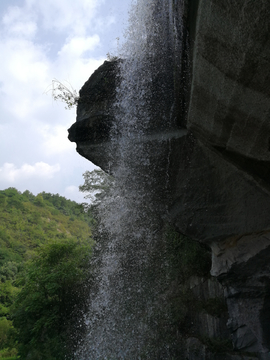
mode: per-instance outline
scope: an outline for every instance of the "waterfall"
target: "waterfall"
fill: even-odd
[[[176,340],[172,337],[169,311],[166,306],[166,295],[168,291],[168,263],[164,254],[163,229],[170,190],[169,185],[168,162],[170,158],[170,137],[181,132],[177,115],[175,80],[175,73],[179,72],[182,29],[182,22],[175,23],[175,6],[182,10],[183,4],[175,0],[139,0],[131,7],[129,27],[126,32],[126,41],[119,55],[120,78],[113,110],[115,121],[110,133],[110,141],[117,166],[111,170],[116,182],[110,194],[99,207],[99,234],[93,263],[94,281],[89,310],[86,319],[89,331],[76,356],[78,360],[119,359],[172,359]]]

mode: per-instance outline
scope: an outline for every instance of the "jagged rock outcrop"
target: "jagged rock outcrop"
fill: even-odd
[[[156,128],[151,137],[142,139],[154,147],[159,143],[168,148],[168,167],[170,196],[167,203],[169,220],[180,232],[193,239],[207,244],[212,250],[212,267],[211,274],[217,278],[225,290],[229,315],[227,326],[231,335],[234,349],[248,355],[242,359],[270,359],[270,162],[270,35],[269,30],[270,4],[269,0],[250,1],[246,0],[188,0],[186,4],[183,21],[189,43],[190,79],[181,79],[183,92],[176,85],[174,93],[175,108],[181,104],[187,111],[177,111],[178,120],[175,127],[159,132]],[[81,90],[76,123],[71,128],[69,138],[77,143],[78,152],[107,171],[114,161],[110,141],[110,131],[113,121],[112,105],[114,100],[117,75],[117,62],[105,63],[91,77]],[[219,357],[207,354],[207,348],[195,337],[188,338],[186,354],[188,359],[240,359],[237,355],[226,355]],[[174,20],[179,19],[179,2],[173,8]],[[181,65],[178,73],[174,75],[178,82],[183,73],[188,73]],[[196,319],[203,324],[211,324],[209,319]],[[206,332],[211,334],[211,327],[218,326],[213,323]],[[183,44],[182,50],[186,57],[186,49]]]
[[[79,93],[80,96],[77,108],[77,117],[76,121],[69,130],[69,140],[77,142],[77,152],[95,164],[109,171],[107,166],[110,146],[109,143],[111,126],[114,118],[113,113],[113,106],[115,99],[115,92],[117,84],[119,71],[118,68],[119,60],[107,61],[94,72],[89,79],[81,89]]]

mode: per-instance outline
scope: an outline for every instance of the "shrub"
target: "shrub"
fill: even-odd
[[[59,101],[59,100],[65,103],[66,105],[66,109],[71,109],[72,107],[77,105],[79,98],[77,91],[69,84],[65,85],[65,84],[56,79],[52,79],[52,88],[47,91],[52,91],[52,96],[55,101]]]

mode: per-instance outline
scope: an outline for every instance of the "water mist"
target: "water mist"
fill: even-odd
[[[115,179],[115,184],[109,196],[103,201],[98,210],[99,226],[96,253],[93,260],[94,282],[87,318],[88,333],[76,356],[79,360],[118,359],[172,359],[175,349],[175,339],[171,333],[170,313],[166,305],[169,278],[163,232],[166,215],[166,207],[170,194],[168,163],[170,156],[170,139],[172,133],[181,133],[176,102],[175,78],[181,70],[180,52],[181,46],[182,26],[179,18],[176,26],[173,11],[176,1],[150,0],[138,0],[132,7],[130,13],[130,24],[126,34],[126,41],[119,55],[119,84],[116,90],[116,100],[112,110],[115,119],[110,134],[110,144],[116,165],[110,170]],[[178,2],[178,9],[183,6]]]

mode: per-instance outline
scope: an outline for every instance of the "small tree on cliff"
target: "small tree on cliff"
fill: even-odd
[[[106,196],[107,196],[109,191],[112,187],[114,183],[114,178],[101,170],[96,169],[92,171],[87,171],[83,174],[84,180],[84,185],[79,186],[79,190],[84,193],[86,193],[85,198],[90,200],[92,206],[98,205],[104,198]]]

